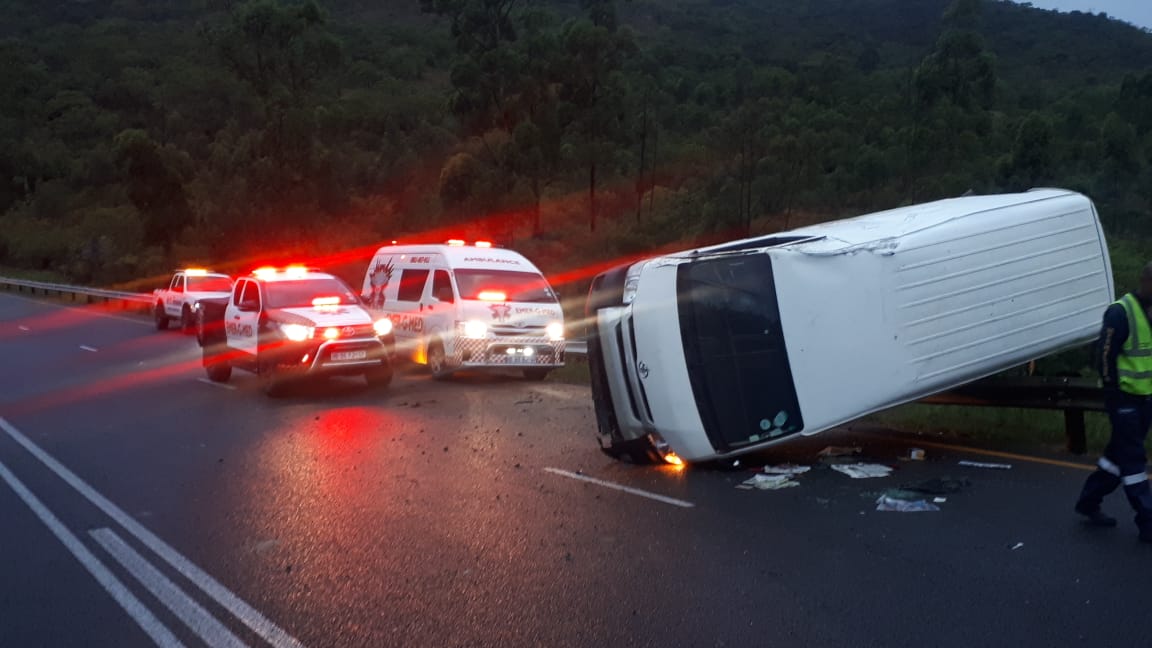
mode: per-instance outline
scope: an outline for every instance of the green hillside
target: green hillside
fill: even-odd
[[[429,0],[406,2],[260,0],[7,2],[0,5],[0,231],[0,267],[57,271],[75,282],[115,284],[162,275],[175,264],[206,263],[229,268],[306,256],[354,276],[375,244],[393,238],[493,237],[524,251],[561,280],[560,291],[579,295],[592,268],[622,256],[787,227],[873,209],[961,194],[1054,185],[1085,191],[1095,200],[1120,253],[1135,255],[1152,232],[1152,34],[1099,15],[1058,13],[988,0],[635,0],[625,1]]]

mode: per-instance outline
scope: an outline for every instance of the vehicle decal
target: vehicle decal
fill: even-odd
[[[391,258],[386,261],[380,260],[371,271],[370,276],[371,291],[368,301],[371,308],[382,309],[385,302],[385,291],[393,275],[394,267],[391,262]]]
[[[423,332],[423,317],[409,314],[391,315],[395,328],[402,331],[419,333]]]
[[[510,318],[511,308],[506,304],[493,304],[488,307],[492,314],[492,318],[496,321],[501,323],[505,322]]]
[[[250,338],[253,336],[253,328],[251,324],[241,324],[233,322],[228,322],[225,327],[228,335],[233,337]]]

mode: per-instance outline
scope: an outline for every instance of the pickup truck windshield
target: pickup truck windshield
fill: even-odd
[[[506,297],[505,301],[520,302],[555,303],[557,299],[543,275],[533,273],[497,270],[459,269],[454,272],[461,298],[471,300],[478,299],[481,292],[503,293]]]
[[[802,431],[803,425],[781,327],[770,257],[766,254],[758,254],[707,259],[681,265],[677,272],[677,298],[683,345],[694,397],[709,440],[720,451]]]
[[[314,305],[313,300],[319,298],[339,298],[339,304],[358,304],[358,298],[343,282],[333,278],[315,278],[284,281],[273,281],[265,284],[266,298],[266,308],[289,308],[310,307]]]
[[[232,283],[230,279],[226,277],[216,276],[187,276],[187,290],[190,292],[218,292],[227,293],[232,290]]]

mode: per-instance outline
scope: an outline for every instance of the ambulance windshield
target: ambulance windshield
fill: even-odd
[[[499,270],[475,269],[457,269],[455,273],[458,288],[462,299],[470,300],[483,299],[491,301],[488,295],[498,294],[505,298],[498,301],[546,303],[554,303],[558,301],[551,287],[543,276],[535,273]]]

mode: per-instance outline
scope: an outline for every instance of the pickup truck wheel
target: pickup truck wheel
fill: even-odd
[[[429,347],[427,357],[428,366],[434,380],[445,380],[449,375],[446,356],[441,342],[432,342]]]
[[[190,308],[186,304],[182,309],[181,317],[180,320],[182,333],[188,335],[195,333],[195,322]]]
[[[525,379],[532,381],[542,381],[548,376],[551,371],[551,368],[527,368],[522,371]]]
[[[216,349],[204,347],[202,353],[203,359],[202,363],[208,378],[213,382],[226,382],[230,379],[232,372],[232,367],[230,362],[225,358],[220,357],[222,354]]]
[[[390,364],[382,363],[380,367],[375,368],[365,373],[364,376],[367,383],[370,387],[378,389],[384,389],[388,387],[392,381],[394,372]]]
[[[231,364],[226,361],[221,362],[216,362],[205,367],[206,373],[210,381],[221,383],[226,382],[230,379],[232,372]]]
[[[266,396],[274,398],[280,396],[284,393],[286,378],[273,364],[262,367],[259,375],[262,389]]]
[[[169,319],[165,312],[163,307],[161,304],[157,303],[154,309],[154,319],[157,330],[166,330],[168,327]]]

